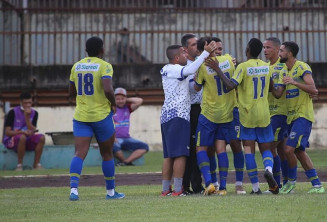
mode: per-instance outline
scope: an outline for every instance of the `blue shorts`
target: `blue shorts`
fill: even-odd
[[[270,124],[266,127],[261,127],[251,128],[247,128],[242,125],[241,126],[241,132],[240,136],[242,140],[254,140],[258,142],[259,143],[268,143],[273,141],[273,133],[271,124]]]
[[[196,132],[196,145],[199,146],[213,146],[216,139],[217,140],[224,140],[227,142],[225,143],[230,143],[230,140],[237,139],[237,134],[234,128],[233,122],[223,123],[216,123],[212,122],[205,117],[204,115],[200,114],[198,121],[198,124]]]
[[[287,116],[283,115],[275,115],[271,117],[271,123],[274,136],[274,141],[281,141],[285,138],[287,137],[288,126],[287,125]]]
[[[163,145],[163,150],[164,158],[171,158],[185,156],[189,156],[190,132],[190,124],[187,120],[177,117],[176,117],[165,123],[161,124],[162,139]]]
[[[240,124],[241,126],[239,119],[239,112],[238,107],[234,107],[233,112],[233,119],[232,124],[233,122],[234,129],[236,133],[236,139],[239,140],[240,140]]]
[[[287,140],[286,145],[291,147],[298,148],[304,151],[306,147],[309,147],[309,137],[311,132],[312,126],[312,122],[304,118],[300,117],[292,122],[288,127],[288,135],[289,135]]]
[[[84,122],[78,121],[74,119],[73,122],[73,132],[75,137],[91,137],[95,135],[97,141],[100,142],[104,142],[111,138],[115,131],[113,119],[113,112],[111,112],[106,118],[100,121],[96,122]]]
[[[124,150],[128,150],[132,152],[139,149],[143,149],[147,151],[149,150],[149,145],[141,141],[130,137],[131,138],[116,138],[116,140],[113,147],[113,153],[117,153],[116,152],[121,150],[122,149]]]

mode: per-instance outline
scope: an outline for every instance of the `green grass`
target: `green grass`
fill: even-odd
[[[117,191],[126,193],[126,198],[121,200],[105,200],[105,187],[79,187],[80,201],[72,202],[68,200],[69,192],[69,187],[49,188],[0,189],[0,221],[102,221],[228,221],[327,221],[325,206],[327,199],[327,194],[306,194],[312,185],[308,183],[298,183],[294,194],[286,195],[268,195],[254,196],[250,195],[238,196],[234,194],[234,188],[232,184],[228,184],[227,188],[229,192],[227,196],[222,197],[216,196],[209,196],[205,197],[198,195],[183,197],[159,197],[161,186],[156,185],[132,186],[118,186]],[[147,172],[161,172],[162,152],[149,152],[145,157],[145,165],[132,167],[117,167],[115,172],[120,173]],[[55,174],[68,174],[69,169],[51,169],[39,171],[27,170],[22,172],[8,171],[0,171],[0,175],[5,176],[18,175]],[[327,150],[308,150],[316,168],[322,170],[327,169],[327,164],[325,158],[327,154]],[[83,174],[102,174],[100,167],[87,167],[83,169]],[[257,158],[258,167],[262,169],[262,161],[258,151]],[[244,184],[248,194],[251,190],[251,184]],[[261,190],[267,190],[266,184],[261,184]],[[233,153],[228,153],[231,162]],[[232,161],[230,165],[233,171]]]
[[[126,198],[119,200],[105,200],[105,192],[103,187],[80,187],[79,191],[80,195],[80,201],[72,202],[68,200],[69,192],[69,188],[42,188],[10,189],[0,190],[0,209],[1,221],[121,221],[327,221],[327,215],[325,211],[325,206],[327,199],[327,194],[306,194],[310,187],[310,183],[298,183],[294,194],[284,195],[265,195],[257,196],[248,195],[238,196],[233,193],[234,189],[231,184],[227,187],[231,192],[226,196],[208,196],[194,195],[186,197],[159,197],[161,187],[157,185],[145,186],[121,186],[116,189],[126,194]],[[248,192],[252,189],[248,183],[245,187]],[[267,187],[262,183],[261,187],[264,191]]]
[[[127,173],[150,172],[161,172],[163,156],[162,152],[148,152],[145,156],[145,164],[142,166],[132,166],[116,167],[116,173]],[[70,169],[46,169],[39,171],[31,170],[27,170],[19,172],[11,171],[0,171],[0,179],[2,175],[3,176],[29,175],[49,175],[68,174]],[[327,150],[308,149],[308,153],[312,160],[316,169],[321,170],[327,170],[327,161],[326,163]],[[103,174],[100,166],[97,167],[87,167],[83,168],[82,174]],[[257,150],[256,155],[256,159],[259,170],[263,168],[261,156]],[[230,163],[230,169],[234,171],[233,164],[233,157],[232,152],[228,152]],[[300,171],[302,169],[299,163],[298,165]]]

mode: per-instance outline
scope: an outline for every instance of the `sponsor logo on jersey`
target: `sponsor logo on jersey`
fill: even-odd
[[[269,67],[267,66],[261,66],[257,67],[248,67],[247,70],[247,75],[253,76],[256,75],[265,75],[269,74]]]
[[[293,98],[299,96],[299,89],[289,89],[291,90],[287,90],[286,93],[286,98]]]
[[[295,139],[296,135],[296,132],[291,132],[289,138],[291,139]]]
[[[273,111],[277,110],[278,106],[276,105],[269,105],[270,112],[271,111]]]
[[[230,69],[231,66],[230,65],[229,61],[227,60],[219,64],[219,68],[223,71],[228,70],[226,69]]]
[[[274,70],[282,70],[283,68],[283,64],[276,64],[278,65],[274,67]]]
[[[100,66],[100,64],[93,64],[81,63],[77,65],[75,69],[77,71],[98,71]]]
[[[295,115],[296,111],[294,110],[291,110],[290,112],[289,110],[287,114],[288,116]]]

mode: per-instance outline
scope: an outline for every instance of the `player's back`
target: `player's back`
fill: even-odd
[[[191,104],[190,103],[190,98],[189,85],[187,80],[186,82],[186,77],[182,77],[182,73],[184,66],[176,64],[167,64],[162,68],[160,72],[162,77],[162,82],[165,98],[161,113],[161,123],[167,122],[173,118],[178,117],[182,118],[189,121],[190,109]]]
[[[71,71],[70,81],[74,82],[77,94],[76,99],[76,108],[74,116],[74,119],[85,122],[94,122],[99,121],[105,118],[110,113],[111,109],[111,105],[109,101],[105,96],[102,84],[102,78],[112,78],[113,72],[112,66],[108,63],[99,58],[95,57],[86,57],[78,62],[74,64],[74,65]]]
[[[223,83],[214,70],[202,63],[197,78],[197,84],[203,84],[203,92],[202,96],[201,113],[202,114],[211,121],[217,123],[222,123],[231,122],[233,119],[233,109],[236,105],[236,100],[235,90],[228,91]],[[216,57],[219,62],[219,66],[222,71],[227,78],[231,78],[235,68],[232,59],[228,54],[223,56],[218,56]]]
[[[243,126],[248,127],[246,128],[264,127],[268,126],[270,122],[270,116],[268,100],[268,94],[269,90],[270,80],[269,64],[259,59],[251,59],[238,65],[237,69],[234,73],[232,80],[237,84],[239,106],[240,120]]]

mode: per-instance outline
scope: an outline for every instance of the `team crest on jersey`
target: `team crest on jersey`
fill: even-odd
[[[161,68],[160,72],[163,77],[166,76],[167,76],[167,72],[162,69]]]
[[[274,72],[272,75],[272,79],[279,79],[279,72]]]
[[[77,65],[75,69],[77,71],[98,71],[100,66],[100,64],[91,64],[85,63],[81,63]]]
[[[206,66],[206,68],[207,74],[212,75],[216,74],[215,70],[210,67]]]
[[[247,75],[253,76],[256,75],[264,75],[269,74],[269,67],[267,66],[261,66],[257,67],[251,67],[247,68]]]

